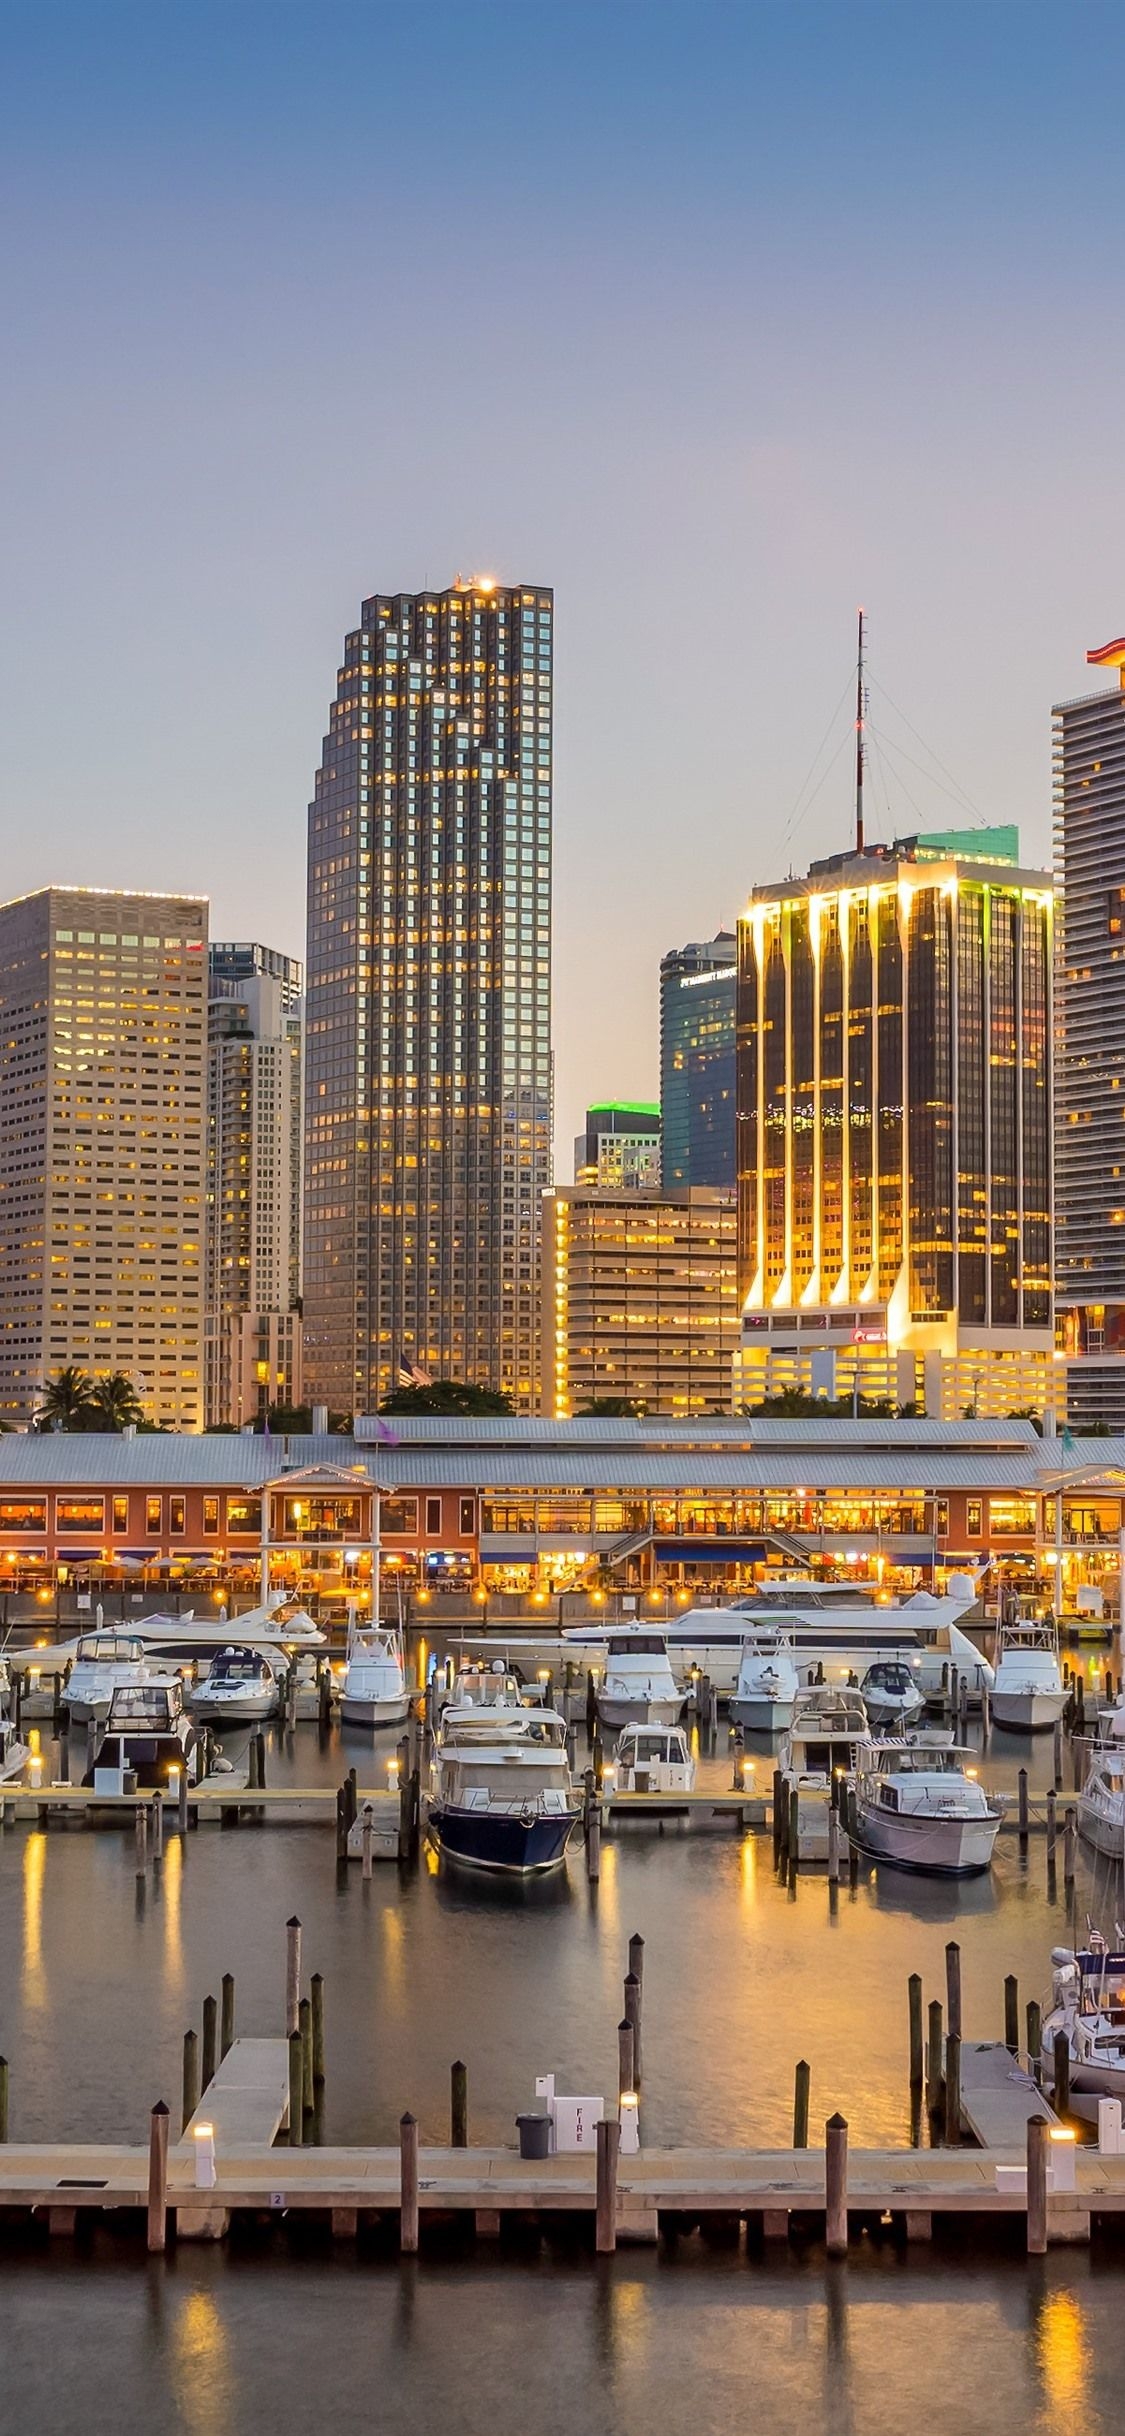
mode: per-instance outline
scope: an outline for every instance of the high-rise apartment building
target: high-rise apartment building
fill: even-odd
[[[661,1140],[660,1109],[653,1103],[601,1103],[587,1110],[585,1130],[574,1138],[574,1182],[606,1190],[659,1189]]]
[[[1116,672],[1114,687],[1054,707],[1055,869],[1059,900],[1056,1115],[1056,1292],[1067,1363],[1067,1410],[1079,1422],[1103,1421],[1115,1434],[1125,1427],[1125,638],[1088,653],[1088,663]]]
[[[887,1398],[946,1417],[1055,1407],[1051,1285],[1051,1012],[1052,890],[1049,875],[987,858],[988,833],[980,859],[936,853],[914,838],[814,865],[806,879],[755,890],[738,929],[740,1288],[744,1310],[739,1401],[748,1406],[785,1387]]]
[[[130,1376],[148,1418],[175,1430],[202,1426],[202,1271],[207,987],[207,903],[199,898],[51,887],[0,907],[0,1416],[19,1427],[32,1417],[49,1376],[66,1366]]]
[[[539,1404],[540,1197],[550,1181],[551,1099],[550,1012],[553,596],[545,587],[459,579],[446,591],[372,596],[347,639],[309,823],[306,1075],[305,1292],[306,1393],[341,1410],[374,1408],[406,1365],[503,1390],[524,1410]]]
[[[683,1416],[731,1410],[732,1361],[739,1341],[737,1282],[737,1209],[735,1195],[706,1189],[607,1191],[575,1186],[557,1188],[544,1199],[543,1411],[564,1418],[599,1398],[625,1398],[642,1402],[649,1411]]]
[[[735,1184],[736,938],[723,931],[711,941],[692,943],[663,957],[660,974],[660,1035],[662,1139],[662,1181],[666,1188],[697,1184],[732,1190]]]
[[[254,943],[214,943],[210,953],[210,1001],[208,1013],[207,1208],[205,1279],[205,1407],[207,1422],[246,1425],[273,1404],[299,1404],[302,1396],[301,1207],[303,1096],[302,1051],[302,970],[298,961]]]

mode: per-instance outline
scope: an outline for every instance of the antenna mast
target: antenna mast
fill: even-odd
[[[857,855],[864,855],[864,824],[863,801],[865,746],[865,699],[864,676],[865,652],[865,614],[861,606],[858,613],[858,647],[857,670],[855,794],[855,838]]]

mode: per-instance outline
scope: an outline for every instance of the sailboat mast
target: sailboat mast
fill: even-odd
[[[865,618],[864,611],[860,607],[858,614],[857,690],[856,707],[855,822],[856,852],[861,856],[864,852],[864,820],[863,799],[865,748],[864,736],[865,714],[864,690]]]

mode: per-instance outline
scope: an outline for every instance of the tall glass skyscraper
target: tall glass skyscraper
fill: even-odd
[[[370,597],[346,643],[309,820],[305,1192],[305,1395],[343,1411],[373,1408],[405,1369],[506,1390],[521,1409],[536,1409],[539,1395],[540,1196],[551,1180],[550,923],[551,919],[553,594],[545,587],[459,579],[445,591]]]
[[[660,1029],[662,1145],[662,1179],[665,1190],[687,1185],[731,1189],[735,1181],[735,1035],[736,939],[724,931],[708,942],[695,942],[664,956],[660,976]]]

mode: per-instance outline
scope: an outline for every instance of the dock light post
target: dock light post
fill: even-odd
[[[1048,2154],[1053,2188],[1056,2192],[1073,2192],[1076,2187],[1076,2135],[1072,2128],[1064,2126],[1051,2126],[1049,2132]]]
[[[635,2089],[622,2092],[619,2100],[620,2154],[625,2156],[638,2154],[640,2149],[639,2128],[639,2100]]]
[[[216,2181],[216,2164],[214,2130],[210,2123],[198,2123],[193,2128],[195,2176],[195,2187],[203,2189],[214,2188]]]

